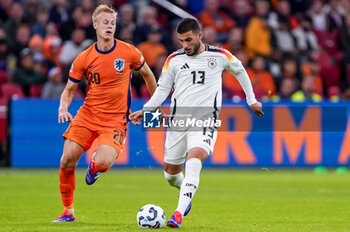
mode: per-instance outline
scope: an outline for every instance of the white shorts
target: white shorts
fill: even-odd
[[[203,148],[209,156],[213,153],[214,147],[216,141],[217,135],[217,128],[207,128],[203,131],[191,131],[181,132],[171,131],[167,133],[165,144],[164,162],[167,163],[176,165],[183,164],[186,159],[188,151],[192,148],[197,147]]]

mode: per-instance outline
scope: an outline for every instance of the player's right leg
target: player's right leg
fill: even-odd
[[[184,176],[182,172],[184,164],[184,163],[177,164],[167,163],[172,161],[165,161],[164,164],[164,176],[169,185],[178,189],[179,191],[181,186]]]
[[[180,189],[184,176],[182,172],[187,152],[187,143],[185,135],[177,132],[172,132],[167,134],[165,145],[164,162],[164,176],[170,186]]]
[[[74,210],[74,200],[75,178],[75,168],[80,158],[84,151],[84,148],[77,143],[71,140],[66,139],[64,145],[63,153],[61,159],[59,174],[59,186],[61,194],[61,197],[64,208],[64,212],[57,218],[52,222],[68,222],[75,221]]]

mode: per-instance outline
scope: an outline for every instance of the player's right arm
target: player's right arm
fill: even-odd
[[[72,65],[69,72],[69,78],[66,86],[63,92],[62,93],[60,100],[60,104],[58,112],[58,123],[63,123],[72,121],[73,117],[72,116],[68,111],[68,109],[74,97],[75,92],[82,77],[85,71],[85,69],[83,63],[84,60],[83,53],[80,53],[77,57],[72,64]]]
[[[161,106],[161,105],[169,95],[174,83],[175,76],[170,65],[169,66],[170,61],[174,56],[170,55],[167,59],[163,67],[163,69],[160,77],[158,81],[158,86],[155,91],[151,98],[143,107],[143,109],[130,114],[129,118],[133,124],[138,125],[142,119],[143,117],[143,110],[155,110],[159,107]]]
[[[162,104],[169,94],[171,90],[172,86],[172,82],[164,83],[166,81],[161,81],[161,79],[165,79],[163,75],[162,75],[158,82],[158,86],[155,91],[150,100],[144,105],[142,110],[137,111],[129,115],[129,118],[134,125],[138,125],[142,122],[140,122],[143,118],[143,112],[145,109],[148,110],[156,110]],[[171,83],[171,86],[169,86],[169,83]]]
[[[76,83],[70,80],[68,80],[67,84],[60,98],[60,104],[58,112],[58,123],[63,123],[72,121],[73,117],[72,116],[68,111],[68,109],[74,97],[75,92],[77,87],[78,87],[78,83]]]

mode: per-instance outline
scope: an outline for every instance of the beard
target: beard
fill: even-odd
[[[186,55],[191,56],[196,55],[198,53],[200,46],[200,42],[199,42],[194,46],[193,51],[193,52]]]

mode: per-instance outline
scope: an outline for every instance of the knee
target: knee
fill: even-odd
[[[71,140],[67,139],[65,141],[63,152],[60,163],[62,168],[75,168],[77,163],[84,151],[84,148],[77,143]]]
[[[101,167],[111,167],[115,161],[117,159],[118,155],[117,151],[112,147],[108,145],[101,145],[97,147],[96,152],[94,156],[94,160],[95,164]]]
[[[112,158],[112,156],[104,155],[101,153],[96,153],[94,157],[94,160],[95,164],[101,167],[111,167],[113,164],[115,160],[115,159]]]
[[[62,168],[75,168],[76,164],[77,164],[77,160],[74,157],[74,156],[67,154],[63,154],[61,158],[60,164]]]

